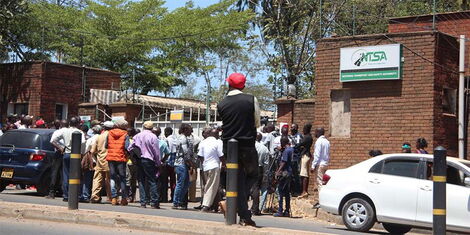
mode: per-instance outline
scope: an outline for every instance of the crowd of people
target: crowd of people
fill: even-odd
[[[201,197],[200,205],[194,208],[206,212],[225,211],[223,199],[225,195],[226,171],[225,159],[228,141],[233,138],[238,141],[238,169],[237,208],[241,225],[256,226],[251,216],[269,212],[278,217],[291,217],[290,201],[292,196],[302,198],[308,197],[309,177],[314,177],[317,186],[313,193],[314,208],[319,208],[318,194],[323,184],[323,177],[328,167],[330,158],[330,143],[325,136],[325,131],[322,127],[314,129],[314,138],[311,134],[313,126],[309,123],[303,126],[301,134],[298,124],[284,125],[277,128],[271,123],[260,128],[259,106],[255,97],[242,92],[245,86],[246,79],[244,75],[236,73],[228,76],[229,90],[226,97],[218,105],[218,112],[222,120],[222,126],[204,128],[201,138],[194,134],[191,126],[185,123],[181,123],[177,134],[171,127],[166,127],[163,131],[151,121],[144,122],[141,130],[129,127],[127,121],[121,120],[100,122],[95,120],[86,125],[76,115],[68,120],[57,120],[49,124],[42,119],[29,116],[10,116],[0,134],[13,129],[38,128],[56,128],[50,140],[56,151],[51,168],[50,193],[45,197],[53,199],[61,189],[63,201],[68,201],[68,191],[72,138],[72,134],[76,132],[81,133],[81,173],[79,202],[102,203],[102,196],[106,195],[107,201],[116,206],[139,201],[140,207],[159,209],[161,203],[171,203],[174,210],[187,210],[191,185],[194,189],[199,174]],[[420,138],[417,142],[417,151],[424,153],[427,146],[426,140]],[[404,143],[402,147],[404,152],[412,149],[410,143]],[[371,155],[381,155],[380,150],[372,150]],[[252,201],[251,208],[247,208],[249,197]],[[276,196],[278,204],[276,209],[273,202]],[[62,188],[56,183],[62,178]]]

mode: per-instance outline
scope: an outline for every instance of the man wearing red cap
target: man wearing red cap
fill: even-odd
[[[245,88],[246,78],[243,74],[237,73],[233,73],[227,79],[229,86],[229,91],[226,97],[218,104],[217,108],[223,123],[222,128],[222,139],[224,143],[224,154],[226,157],[227,149],[227,143],[232,138],[238,140],[238,163],[239,167],[238,174],[238,186],[237,207],[241,225],[246,226],[256,226],[256,224],[251,218],[251,213],[248,208],[248,191],[258,178],[258,159],[255,145],[255,141],[257,133],[256,128],[260,126],[260,111],[258,101],[253,95],[245,94],[241,91]]]

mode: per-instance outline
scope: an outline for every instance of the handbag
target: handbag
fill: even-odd
[[[85,153],[87,154],[82,155],[81,164],[81,168],[82,170],[93,171],[94,165],[93,158],[93,154],[90,152]]]

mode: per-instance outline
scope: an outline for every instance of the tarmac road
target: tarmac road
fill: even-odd
[[[33,220],[0,217],[0,235],[29,235],[33,234],[38,235],[65,235],[63,234],[72,235],[81,235],[85,234],[90,235],[126,235],[133,234],[146,235],[155,234],[149,231],[120,228],[101,227],[99,226],[64,223],[53,222],[49,221]]]
[[[180,211],[171,209],[171,203],[165,203],[161,205],[162,209],[158,210],[148,208],[146,209],[138,208],[139,204],[135,203],[125,207],[121,206],[112,206],[108,203],[104,204],[98,204],[80,203],[79,208],[94,210],[122,212],[149,215],[156,215],[160,216],[198,220],[213,221],[224,223],[223,214],[204,213],[194,210]],[[346,227],[326,223],[321,221],[298,218],[276,218],[269,215],[264,215],[253,218],[259,227],[268,227],[288,229],[299,230],[314,232],[336,234],[343,234],[347,235],[352,234],[364,234],[344,230]],[[62,206],[67,207],[67,202],[62,202],[62,198],[57,198],[54,200],[45,199],[44,197],[39,196],[38,197],[34,191],[18,190],[8,190],[8,189],[0,193],[0,201],[22,203],[28,203],[44,205]],[[387,234],[384,230],[374,230],[369,234]],[[193,203],[190,206],[190,208],[198,204]],[[4,228],[2,224],[1,229],[3,233]],[[9,224],[4,224],[8,227],[9,227]],[[17,233],[9,233],[13,234]]]

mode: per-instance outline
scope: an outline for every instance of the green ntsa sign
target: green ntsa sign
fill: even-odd
[[[371,80],[392,80],[401,78],[401,44],[390,44],[388,45],[373,46],[365,47],[341,48],[340,55],[340,81],[343,82],[364,81]]]

